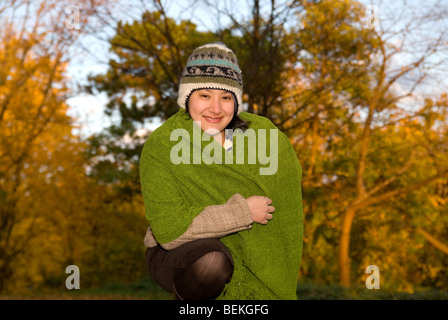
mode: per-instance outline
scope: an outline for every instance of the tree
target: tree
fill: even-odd
[[[428,38],[409,41],[417,32],[444,15],[435,15],[431,8],[404,22],[405,15],[394,15],[384,23],[381,30],[370,30],[362,19],[365,8],[354,2],[338,2],[322,1],[305,5],[302,23],[304,27],[296,38],[304,43],[304,52],[299,59],[300,64],[296,71],[300,84],[284,99],[290,102],[288,108],[280,116],[281,121],[277,123],[283,127],[297,143],[297,148],[308,166],[304,183],[311,187],[311,209],[320,202],[329,203],[320,196],[325,194],[340,200],[329,204],[329,216],[341,217],[338,264],[341,284],[350,286],[352,277],[350,257],[351,229],[355,219],[375,207],[391,206],[398,198],[446,177],[446,171],[440,165],[440,159],[436,164],[431,158],[445,157],[446,150],[438,148],[434,141],[418,139],[418,135],[429,136],[434,129],[423,124],[432,112],[421,98],[423,82],[440,69],[443,59],[439,55],[446,46],[446,29],[437,29]],[[388,149],[389,155],[381,159],[385,165],[380,169],[376,160],[378,153],[384,154],[386,142],[382,133],[387,132],[391,140],[396,133],[384,129],[398,124],[399,132],[408,126],[417,129],[405,144],[403,140]],[[413,176],[413,172],[418,171],[415,157],[425,160],[426,172],[419,176],[415,176],[404,184],[402,178]],[[408,49],[411,60],[405,65],[396,65],[395,59],[401,56]],[[393,44],[400,35],[399,47]]]
[[[340,242],[339,262],[341,275],[341,283],[346,286],[350,286],[350,269],[349,254],[350,232],[354,217],[360,209],[389,200],[425,186],[447,176],[447,170],[436,166],[432,173],[411,182],[407,185],[393,187],[395,181],[401,176],[412,171],[413,153],[409,151],[418,146],[418,142],[405,152],[410,155],[393,171],[389,173],[385,178],[369,183],[366,177],[369,163],[368,156],[371,142],[376,131],[397,121],[387,121],[392,117],[402,118],[403,110],[400,106],[400,102],[409,97],[415,97],[414,93],[429,73],[440,61],[433,62],[436,53],[443,49],[447,42],[448,31],[442,29],[435,33],[433,38],[420,39],[420,43],[412,43],[414,56],[409,64],[398,68],[392,66],[391,59],[408,46],[405,39],[399,48],[391,46],[389,38],[390,34],[387,30],[374,31],[376,37],[379,44],[379,55],[377,65],[372,75],[372,84],[366,88],[365,101],[360,104],[367,114],[363,122],[362,133],[360,137],[359,154],[356,166],[356,196],[345,211]],[[432,7],[429,11],[419,16],[414,16],[410,22],[406,23],[404,29],[398,31],[404,38],[412,32],[434,22],[437,17],[431,14]],[[415,119],[425,115],[426,107],[418,104],[406,115],[406,119]],[[395,86],[399,80],[410,81],[401,87],[402,92],[398,93]],[[417,77],[409,77],[412,72],[416,73]],[[393,35],[398,34],[394,30]]]
[[[72,121],[67,115],[68,106],[64,103],[70,93],[65,74],[70,47],[80,34],[76,31],[66,27],[66,7],[57,1],[41,1],[9,0],[2,2],[0,9],[0,19],[2,26],[0,33],[0,264],[0,291],[4,291],[8,284],[14,284],[14,278],[17,274],[15,267],[25,253],[30,253],[29,248],[32,241],[42,236],[51,224],[52,220],[50,208],[58,198],[51,199],[45,198],[45,192],[50,189],[52,178],[61,171],[70,170],[65,163],[56,163],[55,156],[61,149],[68,151],[71,144],[77,145],[71,132],[72,128]],[[80,24],[84,23],[89,16],[85,13],[80,19]]]

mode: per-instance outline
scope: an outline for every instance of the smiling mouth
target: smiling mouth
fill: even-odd
[[[204,116],[204,117],[206,120],[207,121],[211,123],[217,123],[221,121],[222,120],[222,116],[221,118],[216,118],[208,117]]]

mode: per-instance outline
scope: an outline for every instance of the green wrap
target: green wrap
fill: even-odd
[[[159,243],[167,243],[181,236],[187,229],[195,217],[210,205],[224,204],[233,194],[238,193],[247,198],[253,195],[270,197],[275,208],[272,220],[266,225],[254,223],[251,229],[228,235],[220,239],[229,249],[235,262],[232,279],[227,285],[218,299],[244,300],[251,299],[296,299],[296,288],[302,250],[303,220],[301,189],[301,166],[288,138],[273,125],[267,118],[244,112],[238,116],[242,119],[250,122],[249,129],[244,132],[237,130],[233,133],[233,149],[229,152],[204,131],[190,118],[184,108],[179,111],[153,132],[145,143],[140,160],[140,170],[142,190],[147,218],[155,237]]]

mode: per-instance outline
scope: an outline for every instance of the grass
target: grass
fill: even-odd
[[[423,288],[413,293],[399,292],[395,292],[383,289],[366,289],[366,287],[346,288],[339,285],[328,285],[306,284],[299,284],[297,288],[298,300],[448,300],[448,291],[440,290],[432,288]]]
[[[36,293],[32,293],[21,295],[6,295],[0,296],[0,300],[173,300],[173,295],[159,287],[150,277],[146,277],[137,282],[129,284],[117,283],[112,283],[100,288],[82,288],[78,290],[70,290]],[[394,292],[383,289],[375,290],[376,289],[369,290],[364,287],[350,288],[350,289],[337,285],[298,284],[297,293],[299,300],[448,300],[448,291],[439,290],[431,288],[427,289],[422,289],[413,293]]]
[[[159,287],[150,277],[146,277],[137,282],[129,284],[117,283],[109,283],[103,287],[95,288],[83,288],[70,290],[46,292],[24,294],[22,295],[0,295],[0,300],[173,300],[173,295]]]

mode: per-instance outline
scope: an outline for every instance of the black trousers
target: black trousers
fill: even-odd
[[[160,245],[147,249],[146,254],[146,259],[148,270],[153,279],[164,289],[175,294],[178,299],[187,300],[205,300],[217,297],[222,291],[226,283],[230,281],[233,270],[234,263],[231,255],[228,249],[222,242],[217,239],[202,239],[190,242],[180,246],[172,250],[165,250]]]

